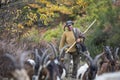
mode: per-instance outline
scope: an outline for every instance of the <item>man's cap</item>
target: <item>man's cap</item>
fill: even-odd
[[[67,27],[74,24],[73,21],[70,20],[66,22],[65,27]]]

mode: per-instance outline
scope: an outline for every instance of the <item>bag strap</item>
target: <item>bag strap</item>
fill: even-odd
[[[73,28],[72,30],[75,38],[77,41],[78,36],[77,38],[77,28]]]

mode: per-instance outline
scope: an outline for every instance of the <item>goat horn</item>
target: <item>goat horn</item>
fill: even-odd
[[[67,45],[63,47],[60,51],[60,59],[65,49],[69,47],[69,45]]]
[[[46,64],[48,59],[52,54],[51,52],[50,54],[48,54],[44,60],[44,64]]]
[[[111,59],[114,60],[113,57],[112,53],[109,46],[105,46],[105,51],[109,53]]]
[[[38,73],[37,73],[39,77],[40,73],[40,72],[42,68],[43,67],[47,67],[50,63],[51,62],[50,59],[47,63],[47,60],[51,54],[47,55],[47,56],[44,61],[43,63],[45,63],[43,65],[39,66]]]
[[[42,55],[42,65],[44,61],[44,59],[48,51],[48,49],[46,50],[45,51]]]
[[[109,54],[112,54],[109,46],[107,46],[105,47],[107,52],[109,52]]]
[[[55,55],[56,58],[57,56],[57,51],[55,47],[52,43],[49,43],[49,44],[51,47]]]
[[[31,51],[26,51],[22,53],[20,57],[20,66],[23,67],[24,65],[24,63],[25,57],[31,53],[34,53]]]
[[[102,54],[99,54],[95,57],[94,62],[96,65],[98,60],[104,53],[100,53]]]
[[[87,54],[83,53],[82,54],[88,58],[90,62],[90,64],[92,64],[93,60],[91,56]]]
[[[119,49],[118,47],[115,52],[115,58],[117,58],[118,53]]]
[[[115,52],[115,55],[118,55],[119,48],[117,48]]]
[[[40,70],[41,72],[42,67],[44,64],[46,60],[44,62],[44,59],[46,55],[46,54],[48,51],[48,49],[46,50],[45,51],[42,55],[42,59],[40,60],[42,60],[40,64],[41,64],[38,69],[38,73],[37,71],[38,77],[40,74]]]
[[[7,53],[7,54],[4,55],[4,57],[8,57],[6,58],[10,59],[11,62],[13,62],[13,67],[14,65],[16,69],[17,67],[16,59],[11,55]]]
[[[39,64],[40,62],[41,64],[42,59],[40,55],[38,53],[38,49],[35,49],[35,62]]]

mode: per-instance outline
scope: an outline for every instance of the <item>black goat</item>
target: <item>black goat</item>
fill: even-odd
[[[36,64],[34,69],[35,71],[33,77],[33,79],[31,80],[62,80],[60,79],[64,78],[66,70],[64,66],[60,60],[60,57],[58,56],[57,55],[58,52],[53,44],[49,43],[51,44],[47,45],[51,48],[47,48],[45,51],[45,49],[40,51],[37,50],[39,49],[35,49],[35,64]],[[49,49],[53,51],[51,53],[49,50]],[[41,54],[42,54],[42,56],[38,55]],[[60,53],[62,53],[61,51]],[[47,54],[48,53],[50,54]]]
[[[60,53],[57,51],[54,45],[50,43],[50,45],[54,53],[55,57],[53,60],[56,65],[58,66],[60,78],[63,79],[64,79],[67,74],[66,71],[65,65],[64,65],[62,60],[60,59],[62,58],[64,54],[62,53],[64,53],[64,49],[68,47],[68,46],[63,47],[60,52]],[[60,54],[61,55],[57,56],[58,52]],[[62,54],[63,54],[63,55],[62,56]]]
[[[50,56],[53,54],[51,53],[50,53],[47,55],[48,50],[46,50],[44,51],[46,52],[40,51],[44,53],[41,53],[44,55],[40,56],[37,49],[36,48],[35,57],[35,61],[36,63],[35,68],[35,72],[33,76],[33,80],[57,80],[58,77],[59,79],[58,73],[57,66],[54,62],[54,61],[50,59]]]
[[[97,66],[98,59],[104,54],[100,53],[102,54],[99,54],[93,59],[91,56],[87,54],[82,54],[84,55],[84,57],[85,55],[88,60],[88,68],[86,72],[84,73],[83,78],[82,80],[93,80],[96,76],[96,75],[98,68],[98,64]]]

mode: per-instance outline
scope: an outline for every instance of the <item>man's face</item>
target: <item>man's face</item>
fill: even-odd
[[[73,30],[72,29],[72,25],[69,25],[67,26],[69,31]]]

